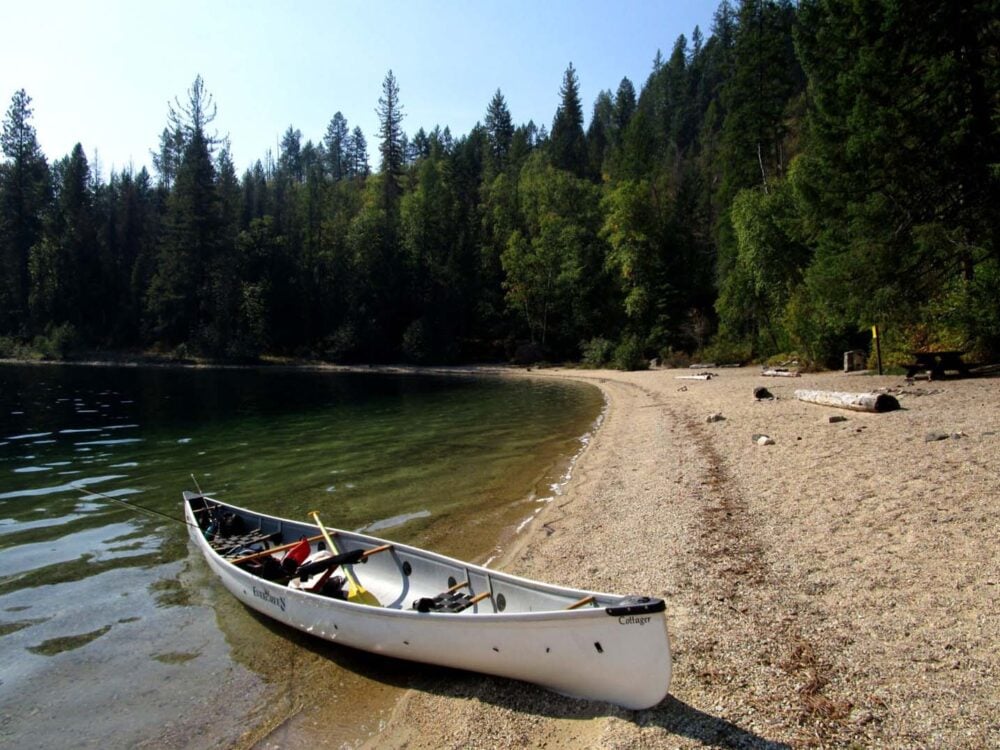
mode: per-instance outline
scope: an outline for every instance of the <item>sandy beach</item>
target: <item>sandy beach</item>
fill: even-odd
[[[493,566],[550,582],[622,593],[648,593],[666,598],[675,664],[670,697],[651,710],[635,711],[569,699],[529,685],[474,675],[435,674],[425,689],[408,691],[366,745],[373,748],[546,747],[740,747],[1000,747],[1000,567],[996,550],[1000,519],[1000,380],[991,377],[906,384],[903,378],[826,373],[792,378],[764,378],[757,368],[715,370],[712,380],[681,380],[691,372],[661,369],[631,373],[550,369],[525,375],[585,380],[600,387],[609,401],[605,420],[579,461],[564,494],[552,501]],[[862,413],[804,403],[792,395],[799,388],[859,392],[889,388],[903,409],[885,414]],[[260,748],[282,744],[281,729],[260,741]],[[768,387],[775,399],[756,401],[756,386]],[[772,437],[772,446],[753,442],[758,433]]]

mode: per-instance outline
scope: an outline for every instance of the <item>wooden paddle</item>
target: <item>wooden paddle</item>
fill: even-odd
[[[236,565],[254,560],[274,554],[279,552],[286,551],[300,544],[302,540],[301,539],[286,544],[270,548],[235,559],[229,560],[232,564]],[[308,538],[307,541],[311,543],[323,539],[325,535],[319,535]]]
[[[353,602],[377,607],[381,605],[377,598],[360,584],[353,571],[353,565],[343,565],[342,567],[348,580],[348,600]],[[318,511],[312,511],[308,514],[313,517],[329,547],[335,554],[342,554],[329,534],[319,518]]]

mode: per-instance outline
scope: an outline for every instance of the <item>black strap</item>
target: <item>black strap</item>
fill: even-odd
[[[434,612],[455,613],[460,612],[472,605],[472,598],[469,594],[458,592],[440,594],[434,597],[423,597],[414,601],[412,607],[420,613]]]
[[[304,579],[338,566],[356,564],[362,561],[364,557],[365,550],[361,549],[357,549],[322,559],[299,566],[295,571],[294,576]]]

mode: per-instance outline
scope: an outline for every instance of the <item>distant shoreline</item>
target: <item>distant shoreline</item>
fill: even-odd
[[[265,360],[255,363],[248,363],[182,360],[139,357],[124,357],[120,359],[84,359],[58,360],[19,358],[0,358],[0,365],[104,367],[176,369],[252,370],[340,372],[403,374],[478,374],[482,373],[499,374],[514,372],[549,369],[545,367],[529,367],[507,364],[430,365],[388,364],[341,364],[303,360]]]

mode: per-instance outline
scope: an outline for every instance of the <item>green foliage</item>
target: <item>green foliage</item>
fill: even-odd
[[[431,360],[432,354],[431,338],[426,321],[419,319],[410,324],[404,332],[402,342],[402,352],[407,361],[416,364],[424,364]]]
[[[579,96],[579,80],[571,62],[565,72],[560,92],[561,102],[553,120],[549,148],[554,166],[580,177],[586,173],[587,163],[587,146],[583,128],[583,111]]]
[[[882,326],[887,361],[898,362],[918,345],[966,349],[982,361],[1000,354],[1000,257],[996,197],[1000,192],[1000,73],[995,2],[782,0],[722,1],[707,39],[697,28],[659,55],[640,90],[627,79],[596,97],[586,132],[574,66],[566,69],[550,134],[530,121],[516,126],[499,89],[485,107],[484,123],[457,137],[441,125],[405,134],[398,85],[390,71],[378,99],[380,171],[370,175],[366,137],[338,111],[319,140],[288,126],[276,157],[268,153],[238,179],[228,147],[207,130],[216,109],[199,75],[182,102],[172,103],[154,158],[159,180],[127,170],[104,181],[89,169],[82,147],[49,166],[35,138],[28,94],[17,91],[3,123],[0,204],[0,347],[19,356],[41,356],[19,342],[36,339],[46,356],[59,356],[74,347],[138,347],[248,360],[267,354],[328,357],[340,361],[438,362],[507,356],[526,363],[580,356],[593,366],[641,367],[654,352],[667,364],[682,364],[693,350],[702,361],[743,362],[794,353],[810,365],[838,366],[843,350],[869,347],[871,324]]]
[[[26,360],[27,361],[40,359],[41,357],[39,353],[15,337],[5,336],[0,336],[0,359]]]
[[[494,161],[494,170],[500,170],[506,166],[507,158],[513,144],[514,128],[513,122],[505,100],[498,88],[488,107],[485,118],[485,126],[488,134],[490,151]]]
[[[628,335],[615,347],[612,357],[612,364],[617,369],[626,371],[645,370],[649,368],[649,360],[645,355],[643,347],[638,337],[634,335]]]
[[[32,116],[31,99],[22,88],[14,94],[3,124],[0,147],[6,159],[0,166],[0,334],[26,334],[27,330],[30,280],[28,269],[30,250],[39,240],[42,234],[44,213],[51,198],[51,186],[49,168],[38,144],[35,131],[30,121]]]
[[[959,5],[944,2],[843,4],[816,0],[801,5],[797,49],[810,82],[807,141],[800,190],[803,218],[817,251],[806,276],[816,306],[837,328],[858,330],[879,321],[888,330],[924,329],[934,338],[962,339],[972,346],[986,346],[996,307],[975,291],[977,278],[990,278],[990,265],[997,257],[997,176],[989,165],[997,163],[998,98],[995,30],[996,3],[980,2]],[[960,312],[964,301],[972,304],[973,316]]]
[[[803,270],[809,262],[809,251],[795,238],[797,213],[792,191],[786,181],[772,182],[769,193],[762,190],[745,190],[736,195],[730,214],[737,250],[734,266],[724,281],[716,305],[720,321],[720,335],[731,340],[750,340],[755,353],[768,355],[788,349],[789,341],[783,318],[792,293],[801,280]]]
[[[600,219],[598,192],[590,183],[546,164],[538,155],[529,159],[522,170],[518,184],[517,227],[511,232],[500,258],[505,277],[504,287],[511,312],[522,315],[532,340],[567,352],[579,339],[579,334],[594,325],[601,310],[599,296],[604,260],[603,244],[597,235]]]
[[[401,189],[400,181],[402,174],[405,155],[404,142],[405,135],[402,130],[403,111],[399,99],[399,87],[392,70],[389,70],[382,84],[382,95],[378,101],[379,133],[381,139],[379,147],[385,199],[387,209],[398,199]]]
[[[600,337],[596,337],[581,344],[582,362],[588,366],[597,368],[605,366],[610,363],[615,351],[615,346],[613,342],[607,339]]]
[[[45,332],[35,337],[32,342],[31,347],[42,359],[51,360],[62,360],[79,348],[80,342],[76,329],[70,323],[65,323],[58,325],[52,325],[46,328]]]
[[[710,345],[695,353],[694,357],[697,361],[720,364],[746,364],[753,360],[752,352],[748,344],[740,341],[727,340],[720,337]]]

